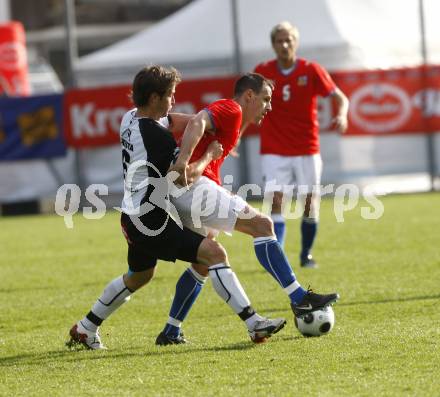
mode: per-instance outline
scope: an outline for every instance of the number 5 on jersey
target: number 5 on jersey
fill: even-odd
[[[283,101],[289,101],[291,96],[290,84],[287,84],[283,86],[282,91],[283,97]]]

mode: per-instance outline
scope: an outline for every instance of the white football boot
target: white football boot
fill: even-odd
[[[263,343],[274,334],[278,332],[285,326],[286,322],[285,318],[268,319],[270,318],[264,318],[261,320],[256,321],[252,329],[248,330],[251,340],[255,343]]]
[[[84,345],[87,349],[96,350],[103,350],[107,349],[102,343],[100,338],[99,331],[95,332],[90,331],[85,328],[80,321],[71,328],[69,333],[71,338],[66,344],[70,349],[76,345]]]

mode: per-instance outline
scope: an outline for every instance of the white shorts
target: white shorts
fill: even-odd
[[[201,176],[185,193],[179,197],[170,197],[171,203],[175,206],[179,216],[184,226],[202,235],[207,236],[209,232],[215,236],[220,230],[230,234],[234,229],[238,215],[247,205],[245,201],[238,195],[234,195],[205,176]]]
[[[315,191],[319,191],[319,186],[321,182],[322,166],[322,160],[320,154],[300,156],[283,156],[270,154],[262,155],[262,166],[266,192],[274,192],[279,191],[283,192],[292,191],[293,186],[300,192],[311,193],[313,190],[313,186],[316,186]]]

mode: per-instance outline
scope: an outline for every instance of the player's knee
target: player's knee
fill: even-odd
[[[140,288],[147,284],[153,277],[155,268],[152,268],[145,271],[140,272],[136,272],[124,275],[124,282],[128,289],[129,288],[131,291],[135,291]]]
[[[273,200],[272,205],[272,213],[280,213],[282,208],[283,194],[284,193],[278,192],[274,192]]]
[[[254,237],[264,237],[273,236],[274,234],[273,222],[271,218],[268,216],[263,214],[259,214],[255,219],[254,226]]]
[[[319,218],[319,208],[315,207],[312,205],[308,213],[304,213],[305,217],[316,220],[320,219]]]
[[[274,227],[272,219],[268,216],[266,215],[262,215],[260,223],[261,223],[260,229],[261,227],[261,233],[265,236],[273,236],[274,234]]]
[[[318,220],[319,218],[319,213],[320,207],[319,196],[311,196],[311,197],[307,199],[305,204],[304,211],[304,216],[308,218]]]
[[[258,237],[269,237],[274,235],[273,221],[270,217],[259,212],[255,210],[250,215],[242,218],[237,219],[235,229],[246,234],[250,235],[255,238]]]
[[[227,262],[227,255],[225,249],[216,241],[206,238],[205,238],[199,248],[198,258],[197,258],[199,262],[206,266],[210,266],[215,264]]]
[[[210,255],[209,257],[210,261],[209,265],[215,265],[213,264],[223,263],[227,261],[227,256],[226,251],[223,246],[216,241],[210,240]]]
[[[204,277],[208,277],[209,275],[208,267],[204,265],[196,263],[192,263],[192,265],[191,265],[194,271],[198,273],[199,275]]]

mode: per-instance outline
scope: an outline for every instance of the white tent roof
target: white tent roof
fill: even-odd
[[[319,62],[330,70],[341,70],[408,66],[421,63],[420,30],[418,0],[319,0],[236,0],[238,11],[238,30],[241,50],[242,70],[250,70],[259,62],[273,56],[268,33],[274,25],[283,20],[288,20],[298,26],[300,33],[299,55]],[[171,64],[177,67],[185,77],[218,76],[236,73],[235,67],[232,13],[230,0],[196,0],[157,24],[131,37],[80,59],[76,66],[79,82],[84,86],[130,82],[134,72],[147,63]],[[429,62],[440,63],[440,25],[434,19],[440,15],[440,0],[424,0]]]

